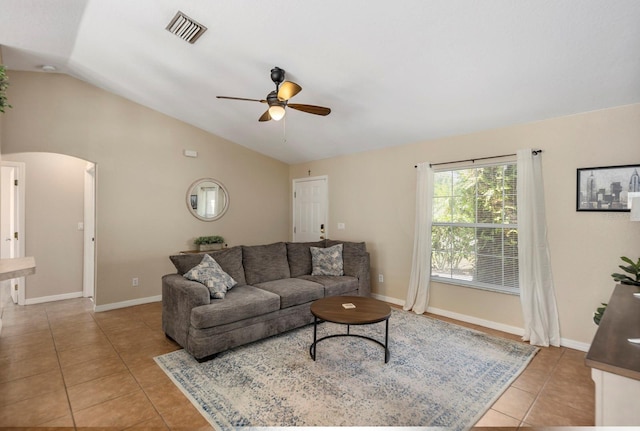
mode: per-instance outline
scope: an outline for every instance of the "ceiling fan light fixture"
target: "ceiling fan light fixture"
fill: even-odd
[[[252,99],[236,97],[222,96],[215,96],[220,99],[226,99],[252,101],[268,104],[268,108],[258,119],[259,122],[264,122],[272,120],[278,121],[285,117],[286,112],[285,108],[289,107],[292,109],[316,115],[325,116],[331,112],[330,108],[312,105],[302,104],[290,104],[289,99],[299,93],[302,89],[298,84],[290,81],[284,81],[285,77],[285,70],[276,67],[271,70],[271,78],[276,85],[276,89],[270,92],[265,99]]]
[[[282,119],[285,115],[285,109],[283,106],[279,105],[271,105],[268,110],[270,115],[273,120],[278,121]]]

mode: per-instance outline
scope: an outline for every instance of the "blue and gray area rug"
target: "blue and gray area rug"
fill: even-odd
[[[486,334],[408,312],[393,310],[389,332],[390,361],[385,365],[382,347],[370,341],[355,337],[338,337],[325,340],[318,344],[316,362],[309,357],[309,347],[313,337],[313,325],[228,351],[201,365],[182,349],[154,359],[215,428],[225,430],[241,427],[323,426],[402,426],[445,427],[458,430],[471,428],[525,368],[538,349],[530,345],[490,336]],[[384,340],[384,322],[373,325],[351,327],[351,332]],[[324,322],[318,328],[318,337],[346,331],[346,326]]]

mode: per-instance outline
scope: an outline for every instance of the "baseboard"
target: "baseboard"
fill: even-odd
[[[403,306],[405,301],[398,300],[398,299],[377,294],[372,293],[371,296],[376,299],[389,303],[396,305]]]
[[[96,305],[94,311],[96,312],[100,312],[129,307],[139,305],[155,302],[161,302],[162,298],[161,294],[156,296],[148,297],[131,300],[120,302],[101,305]]]
[[[428,307],[427,312],[441,316],[442,316],[485,327],[516,335],[522,336],[524,333],[524,329],[517,327],[483,319],[446,310],[433,307]]]
[[[31,305],[49,302],[64,300],[70,299],[79,298],[83,297],[83,292],[81,291],[79,292],[75,292],[63,294],[47,296],[34,298],[30,298],[25,300],[25,305]]]
[[[427,312],[437,315],[450,318],[464,322],[474,324],[488,328],[502,331],[508,333],[521,336],[525,333],[523,328],[507,325],[501,323],[483,319],[450,311],[433,307],[428,307]],[[589,351],[590,344],[564,338],[561,338],[561,346],[585,352]],[[377,294],[372,294],[372,297],[396,305],[403,306],[405,302],[398,299]]]
[[[581,351],[586,352],[590,349],[590,344],[564,338],[561,338],[561,346]]]

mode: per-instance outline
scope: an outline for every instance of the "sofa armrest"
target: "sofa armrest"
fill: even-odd
[[[358,292],[359,296],[371,296],[370,271],[370,254],[366,252],[356,256],[349,256],[349,264],[345,264],[345,275],[356,277],[358,279],[359,287]]]
[[[183,347],[186,347],[190,324],[191,312],[192,308],[202,305],[210,304],[210,292],[203,284],[189,280],[178,274],[170,274],[162,277],[162,326],[164,333]]]

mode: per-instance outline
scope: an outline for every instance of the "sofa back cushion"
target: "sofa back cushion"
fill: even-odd
[[[290,278],[290,271],[287,259],[287,249],[284,241],[266,245],[246,246],[242,246],[242,258],[245,274],[246,284],[253,285],[269,281],[281,279]]]
[[[360,257],[367,253],[366,248],[366,242],[354,242],[326,239],[326,247],[330,247],[339,244],[343,244],[343,249],[342,253],[344,268],[344,275],[355,275],[358,271],[361,261]]]
[[[286,243],[288,260],[290,271],[290,275],[292,278],[299,277],[303,275],[310,275],[312,271],[312,258],[310,250],[310,247],[324,247],[326,241],[322,240],[321,241],[311,242],[292,242]]]
[[[231,248],[213,251],[207,253],[219,264],[223,271],[230,275],[239,285],[243,285],[247,284],[243,265],[242,250],[241,246],[231,247]],[[201,262],[203,257],[202,254],[197,254],[193,253],[189,254],[172,255],[170,258],[176,268],[178,274],[183,275]]]

